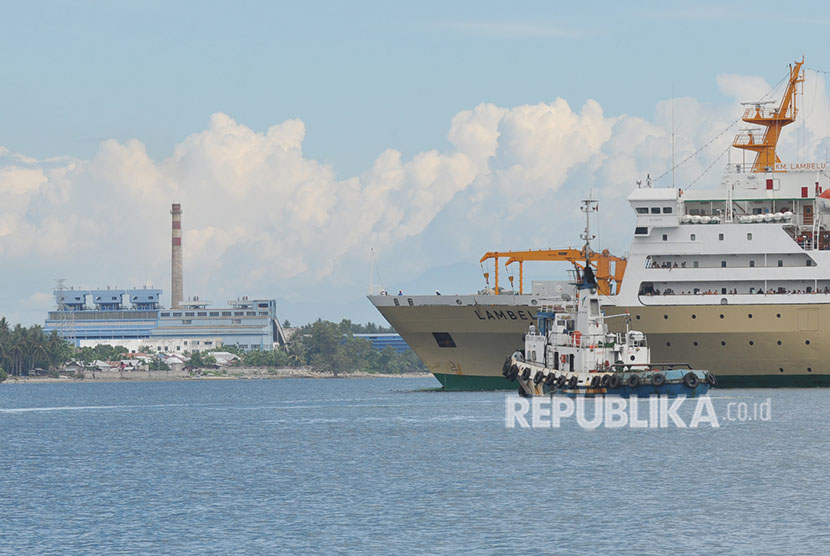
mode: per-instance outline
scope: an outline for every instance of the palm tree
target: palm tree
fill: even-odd
[[[52,331],[46,342],[48,355],[47,356],[48,362],[50,369],[58,365],[66,362],[70,357],[73,351],[68,342],[58,335],[56,331]]]
[[[5,370],[9,368],[6,362],[7,361],[6,348],[4,344],[4,339],[0,336],[0,368]]]
[[[35,325],[26,329],[27,343],[27,354],[28,364],[26,370],[27,373],[37,367],[36,363],[42,361],[46,358],[46,338],[40,325]],[[38,353],[44,359],[38,360]]]
[[[302,345],[298,342],[292,342],[286,345],[286,353],[287,353],[289,362],[295,366],[301,366],[305,364],[305,351]]]
[[[11,350],[12,354],[12,376],[21,376],[22,372],[22,364],[24,351],[20,344],[18,342],[12,346]]]

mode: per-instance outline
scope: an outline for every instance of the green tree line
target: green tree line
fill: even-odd
[[[82,347],[77,349],[73,357],[79,361],[87,365],[97,360],[104,361],[117,361],[125,358],[129,352],[128,349],[122,346],[112,346],[100,344],[93,347]]]
[[[370,341],[353,337],[354,333],[382,333],[395,332],[390,328],[386,328],[370,323],[366,325],[355,324],[345,319],[338,323],[318,319],[316,322],[304,325],[297,330],[285,350],[244,352],[231,346],[218,347],[216,351],[229,351],[239,356],[242,365],[254,367],[309,367],[317,371],[337,374],[357,371],[395,374],[411,372],[421,372],[426,370],[419,358],[411,351],[400,353],[390,347],[381,351],[374,349]]]
[[[285,349],[270,351],[242,351],[232,346],[225,346],[216,350],[233,352],[240,357],[242,365],[254,367],[309,367],[318,371],[336,374],[358,371],[395,374],[427,370],[412,351],[400,353],[391,348],[377,351],[368,340],[353,337],[354,333],[386,333],[393,330],[370,323],[363,325],[346,320],[336,323],[319,319],[315,322],[300,327]],[[24,376],[36,368],[54,370],[73,358],[87,365],[96,360],[116,361],[124,358],[129,350],[119,346],[99,345],[95,347],[85,347],[75,350],[54,332],[47,335],[39,325],[24,327],[18,324],[12,327],[5,318],[0,318],[0,381],[7,373],[13,376]],[[217,361],[210,353],[192,353],[190,364],[197,367],[211,366]],[[151,369],[167,367],[162,361],[150,363]]]
[[[72,355],[72,347],[54,332],[47,335],[39,325],[24,327],[18,324],[11,327],[4,316],[0,321],[0,376],[7,374],[14,376],[28,375],[29,371],[36,368],[53,369],[67,361]]]
[[[292,339],[287,355],[294,361],[299,361],[316,370],[337,374],[345,372],[360,371],[372,373],[400,373],[425,371],[425,367],[412,351],[400,353],[391,348],[387,348],[382,351],[375,350],[369,340],[354,337],[353,333],[379,333],[393,330],[375,326],[372,322],[367,325],[356,325],[349,320],[344,319],[339,324],[319,319],[315,322],[301,327]]]

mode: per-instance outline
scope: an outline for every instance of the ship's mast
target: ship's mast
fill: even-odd
[[[585,241],[583,249],[583,253],[585,261],[585,267],[583,271],[582,285],[578,287],[597,287],[596,279],[590,264],[593,253],[591,249],[591,242],[596,236],[591,233],[590,221],[591,213],[598,212],[598,201],[591,199],[584,199],[582,203],[580,210],[585,213],[586,223],[584,232],[579,237]]]
[[[586,221],[585,230],[579,237],[585,241],[583,252],[587,262],[592,252],[590,248],[590,243],[596,236],[591,234],[590,221],[591,213],[598,211],[598,201],[591,199],[584,199],[582,203],[580,210],[585,213]]]
[[[756,157],[751,171],[755,173],[783,171],[776,169],[776,163],[781,163],[775,151],[783,127],[795,121],[798,112],[796,102],[797,85],[805,80],[801,68],[804,62],[803,56],[801,61],[791,65],[788,86],[778,108],[767,108],[763,105],[775,103],[772,101],[762,101],[746,103],[753,106],[747,108],[742,118],[744,122],[766,127],[762,138],[754,137],[752,129],[739,133],[732,142],[734,147],[755,152]]]

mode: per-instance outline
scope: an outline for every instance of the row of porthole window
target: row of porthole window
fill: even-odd
[[[777,345],[782,347],[783,343],[782,340],[777,340]],[[755,344],[753,340],[749,340],[748,344],[753,347]],[[805,340],[805,345],[811,345],[811,340]],[[727,345],[726,341],[720,341],[722,347]],[[693,345],[696,347],[700,344],[696,341],[693,341]],[[666,342],[666,347],[671,347],[671,342]]]
[[[805,266],[811,267],[813,262],[812,259],[805,259]],[[755,260],[749,260],[749,268],[756,268]],[[692,261],[692,268],[699,268],[699,261]],[[727,261],[723,260],[721,262],[721,268],[727,268]],[[777,262],[777,267],[783,267],[783,260],[779,259]],[[658,266],[657,269],[662,268]],[[738,268],[744,268],[742,267],[735,267]],[[710,266],[706,268],[711,268]],[[664,234],[664,238],[666,237]]]
[[[812,368],[807,366],[807,372],[810,373],[812,372]],[[754,341],[749,340],[749,345],[752,346],[754,345]],[[726,341],[721,341],[721,346],[726,346]],[[806,339],[805,344],[810,346],[810,341]],[[698,342],[694,340],[693,345],[698,347]],[[778,340],[776,345],[782,345],[782,341]],[[667,347],[671,347],[671,342],[666,342]],[[784,369],[779,367],[779,372],[783,373]]]
[[[722,241],[724,240],[724,236],[723,232],[718,234],[718,238],[721,242]],[[690,234],[690,240],[692,241],[696,241],[696,234]],[[668,239],[668,235],[664,233],[662,237],[663,241],[667,241]],[[747,233],[747,240],[752,240],[752,233]]]
[[[753,314],[749,313],[748,313],[746,317],[750,319],[753,318]],[[725,315],[723,314],[719,314],[720,319],[725,319]],[[664,319],[668,321],[669,317],[667,314],[664,314]],[[781,319],[781,314],[777,312],[776,317],[777,318]],[[641,319],[640,315],[635,315],[636,320],[640,320]],[[692,319],[696,319],[696,314],[692,314],[691,317]]]

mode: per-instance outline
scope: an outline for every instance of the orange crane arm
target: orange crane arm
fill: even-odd
[[[616,291],[619,291],[626,265],[626,259],[611,255],[608,250],[598,253],[590,252],[587,258],[584,250],[570,248],[558,250],[528,250],[522,251],[488,252],[480,259],[480,263],[490,259],[495,259],[495,290],[497,295],[499,291],[499,276],[498,259],[508,257],[505,267],[515,262],[519,262],[520,274],[520,294],[523,293],[523,261],[562,261],[569,262],[579,269],[584,269],[586,257],[594,269],[598,284],[598,289],[601,294],[610,295],[612,291],[611,280],[616,284]],[[614,271],[611,275],[610,264],[614,262]]]
[[[559,250],[546,249],[517,251],[495,252],[488,252],[482,257],[481,262],[489,258],[500,257],[510,257],[513,261],[524,260],[532,260],[539,261],[548,260],[555,261],[570,260],[579,258],[584,259],[584,254],[582,250],[571,248]]]

